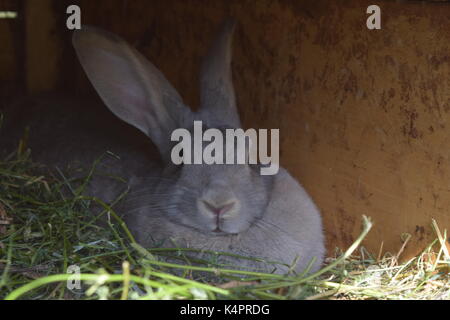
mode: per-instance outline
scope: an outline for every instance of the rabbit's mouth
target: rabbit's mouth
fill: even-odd
[[[230,228],[229,227],[227,224],[227,221],[228,219],[222,216],[217,215],[215,218],[215,227],[212,231],[213,234],[217,236],[233,235],[237,235],[238,233],[239,232],[228,230],[226,230]]]
[[[213,229],[209,232],[213,235],[216,236],[228,236],[235,235],[239,234],[239,231],[234,228],[229,228],[231,227],[227,225],[227,223],[224,219],[217,217],[215,223],[215,228],[213,225]]]

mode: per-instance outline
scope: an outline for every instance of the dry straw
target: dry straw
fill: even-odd
[[[403,263],[398,261],[411,236],[404,237],[404,244],[397,253],[374,257],[360,245],[372,226],[371,220],[363,216],[362,232],[353,245],[344,252],[338,252],[334,258],[329,258],[324,268],[313,274],[306,273],[281,275],[240,270],[218,264],[214,258],[220,254],[212,252],[209,260],[192,259],[187,249],[142,248],[134,240],[126,225],[109,205],[98,199],[82,196],[87,181],[74,180],[61,175],[45,177],[34,173],[37,165],[29,160],[29,154],[20,147],[21,152],[8,155],[0,164],[0,298],[11,299],[223,299],[450,299],[450,256],[445,243],[447,232],[439,229],[434,219],[431,225],[437,237],[420,255]],[[89,207],[94,201],[105,209],[103,213],[111,215],[110,228],[100,228],[88,213]],[[81,290],[67,290],[66,283],[72,275],[65,272],[70,265],[78,265],[82,272],[80,279],[83,285]],[[73,193],[69,196],[61,190],[68,187]],[[166,262],[168,256],[181,263]],[[201,278],[206,274],[213,275],[215,280],[211,283],[211,277]]]

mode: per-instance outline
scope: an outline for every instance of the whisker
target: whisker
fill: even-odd
[[[146,204],[162,205],[161,201],[162,202],[167,202],[167,204],[175,204],[180,205],[182,204],[191,205],[196,202],[194,201],[196,200],[188,200],[181,198],[175,199],[169,195],[150,195],[146,197],[144,196],[127,198],[122,202],[122,206],[127,207],[127,206],[131,206],[135,203],[140,203],[144,202]],[[138,200],[141,199],[143,200]]]
[[[140,207],[129,209],[131,210],[127,210],[123,213],[127,215],[132,213],[138,211],[145,209],[158,210],[164,211],[170,209],[175,209],[179,207],[175,206],[174,207],[168,206],[164,206],[166,207],[158,206],[140,206]]]
[[[164,188],[161,186],[157,186],[153,187],[148,187],[132,188],[129,194],[136,194],[148,192],[151,193],[154,191],[161,190],[169,189],[168,188]],[[179,185],[177,185],[170,189],[176,190],[180,190],[180,189],[186,192],[187,193],[193,194],[197,194],[197,191],[195,191],[186,187]],[[173,191],[171,192],[175,192],[177,191]]]

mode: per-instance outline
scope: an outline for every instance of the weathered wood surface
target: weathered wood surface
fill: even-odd
[[[450,226],[450,3],[436,3],[377,1],[382,10],[382,30],[370,31],[365,27],[369,2],[356,0],[342,1],[275,1],[267,0],[197,1],[99,0],[63,1],[39,0],[46,5],[33,7],[29,0],[30,18],[27,23],[27,86],[32,93],[54,87],[78,93],[93,92],[74,57],[69,40],[70,33],[65,30],[65,5],[75,3],[81,5],[83,22],[100,26],[121,35],[136,46],[164,72],[190,105],[198,104],[198,72],[200,60],[220,21],[229,14],[240,20],[235,39],[233,71],[240,110],[245,126],[260,128],[280,128],[282,164],[299,179],[316,201],[323,213],[329,249],[348,246],[360,232],[361,214],[371,216],[376,224],[364,244],[376,253],[382,241],[385,250],[396,251],[401,247],[400,233],[407,232],[414,235],[405,253],[405,257],[422,249],[434,236],[430,227],[431,218],[435,218],[442,229]],[[40,17],[46,21],[39,24],[31,23]],[[6,70],[3,60],[0,70]]]

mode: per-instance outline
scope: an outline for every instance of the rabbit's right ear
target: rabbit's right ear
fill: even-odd
[[[191,111],[184,105],[180,96],[160,71],[144,57],[119,37],[111,33],[92,27],[83,26],[81,30],[74,32],[72,41],[80,61],[89,79],[104,102],[114,114],[126,122],[134,126],[149,136],[156,145],[164,159],[170,156],[170,135],[174,129],[184,126],[184,122],[191,116]]]

